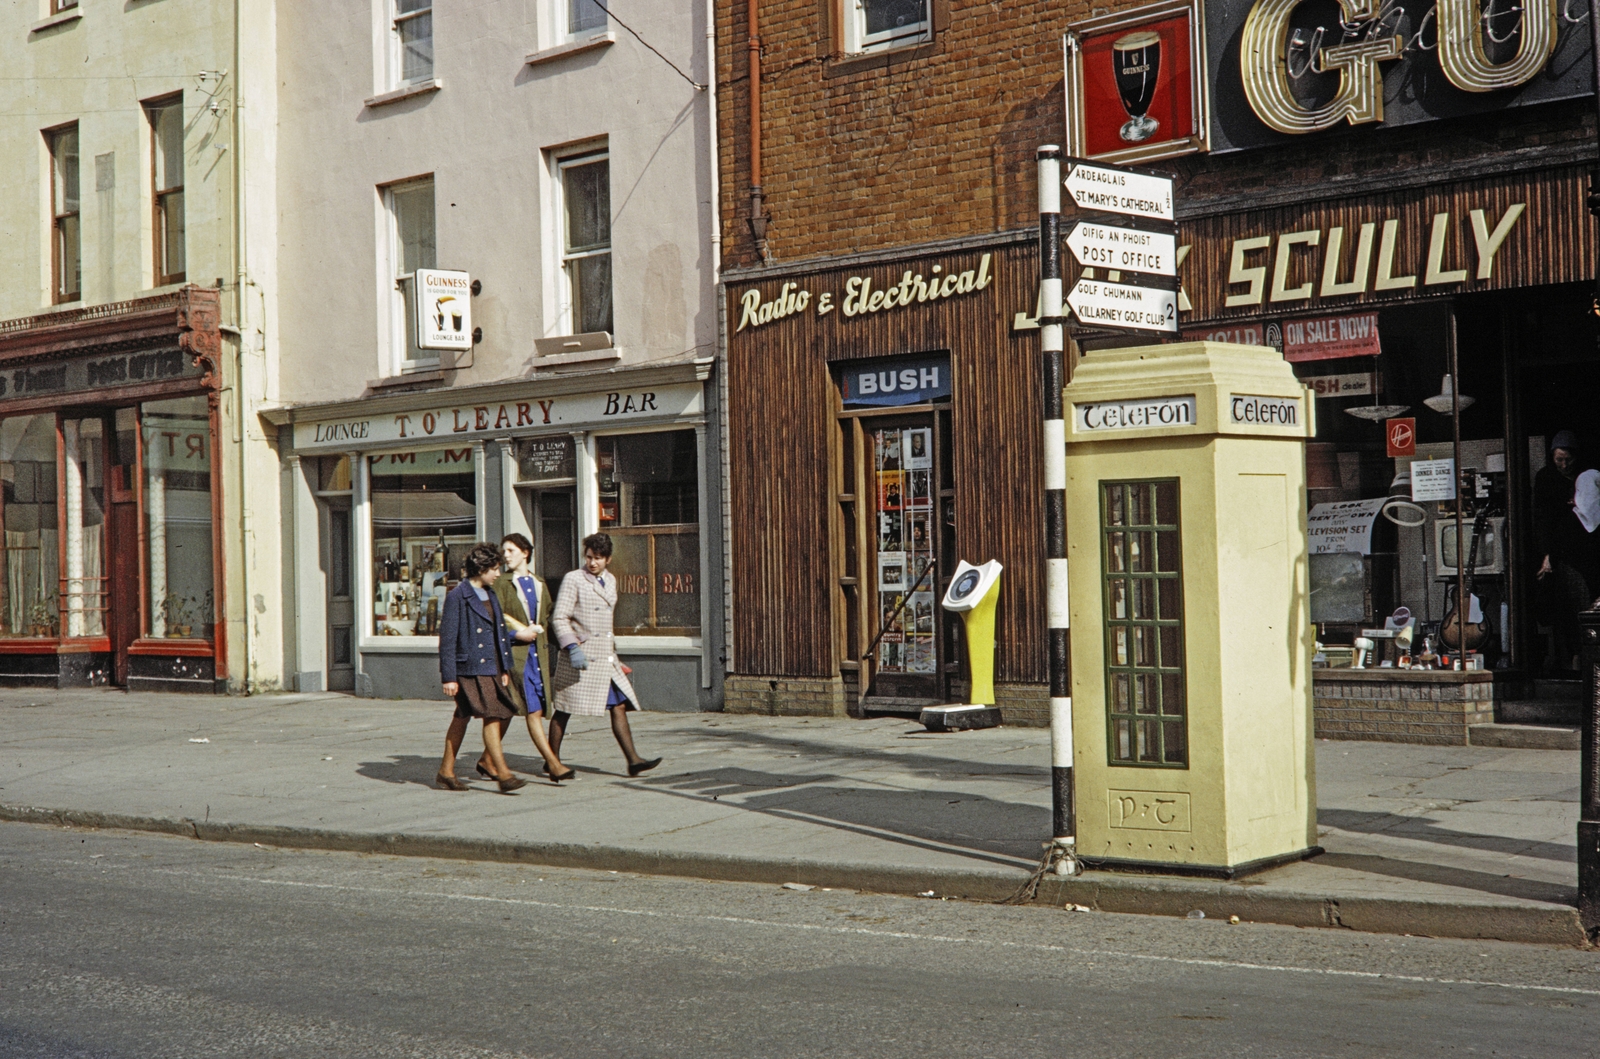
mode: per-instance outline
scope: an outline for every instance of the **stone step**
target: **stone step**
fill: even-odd
[[[1469,725],[1469,744],[1475,746],[1521,749],[1576,750],[1580,748],[1580,728],[1571,726],[1491,723]]]
[[[1583,695],[1583,681],[1576,679],[1552,679],[1538,678],[1533,681],[1533,699],[1580,702]]]
[[[1537,698],[1533,699],[1507,700],[1495,704],[1495,716],[1501,724],[1562,725],[1575,726],[1582,723],[1581,701],[1575,700]]]

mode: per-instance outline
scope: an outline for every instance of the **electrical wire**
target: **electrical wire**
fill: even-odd
[[[650,51],[658,56],[697,91],[705,91],[707,86],[696,81],[647,41],[636,31],[611,11],[604,0],[591,0],[594,4],[620,25],[640,43]]]

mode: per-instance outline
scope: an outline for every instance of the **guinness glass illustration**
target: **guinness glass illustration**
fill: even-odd
[[[1147,140],[1157,131],[1160,123],[1146,115],[1155,93],[1160,63],[1160,35],[1152,31],[1139,31],[1122,36],[1113,43],[1112,51],[1115,80],[1122,104],[1131,119],[1120,128],[1120,136],[1125,142],[1138,143]]]

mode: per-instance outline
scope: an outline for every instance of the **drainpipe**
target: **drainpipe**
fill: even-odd
[[[710,232],[711,284],[714,289],[719,280],[722,249],[722,238],[720,226],[720,170],[718,114],[717,110],[715,0],[705,0],[706,95],[708,107],[708,178],[710,193]]]
[[[761,72],[761,48],[758,25],[758,0],[748,0],[747,15],[749,33],[748,44],[750,93],[749,108],[750,112],[749,123],[751,181],[750,188],[751,212],[749,223],[757,251],[764,264],[769,258],[766,237],[767,219],[764,214],[761,169],[761,111],[760,94]]]
[[[233,122],[235,225],[235,309],[238,337],[236,342],[234,387],[236,408],[235,435],[237,447],[241,598],[239,602],[243,618],[241,632],[243,659],[242,690],[248,695],[253,683],[251,601],[249,574],[250,556],[249,514],[246,499],[246,404],[244,386],[244,350],[248,335],[246,306],[248,275],[244,181],[245,177],[244,108],[245,103],[242,72],[242,0],[234,0],[234,51],[233,74],[235,78]]]

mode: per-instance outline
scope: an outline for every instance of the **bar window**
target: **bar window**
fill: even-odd
[[[51,166],[52,264],[52,298],[56,304],[78,301],[81,297],[81,257],[79,139],[78,126],[73,125],[46,133]]]
[[[612,306],[611,229],[609,190],[609,161],[605,155],[587,155],[560,161],[558,165],[563,210],[562,268],[571,333],[614,332]]]
[[[174,639],[213,639],[215,620],[210,420],[207,398],[199,396],[143,403],[140,413],[144,467],[144,498],[148,583],[147,611],[150,637]]]
[[[391,45],[396,76],[396,87],[414,84],[431,79],[434,68],[434,53],[431,14],[432,0],[393,0],[392,19],[393,36]]]
[[[56,417],[52,414],[12,416],[0,423],[0,524],[4,532],[3,576],[0,580],[0,618],[4,637],[53,638],[60,634],[61,624],[57,487]]]
[[[1106,690],[1111,764],[1121,766],[1188,767],[1179,496],[1178,480],[1101,482],[1102,564],[1106,645]]]
[[[472,446],[382,454],[368,457],[373,565],[373,634],[385,636],[436,635],[444,596],[461,579],[464,556],[477,539],[477,500]]]
[[[145,104],[151,135],[153,222],[156,284],[161,285],[185,282],[185,255],[184,140],[182,96]]]
[[[695,635],[700,632],[700,547],[698,463],[696,433],[693,429],[596,438],[599,479],[600,527],[612,536],[619,597],[614,620],[617,633]]]
[[[418,269],[436,268],[436,246],[434,184],[432,178],[386,187],[384,194],[389,216],[389,267],[395,283],[391,297],[391,331],[394,341],[393,353],[399,372],[437,367],[437,351],[420,349],[417,343],[415,274]]]

